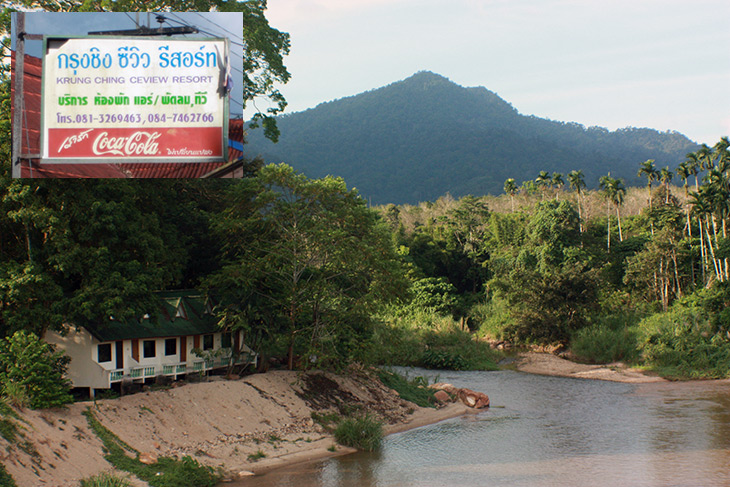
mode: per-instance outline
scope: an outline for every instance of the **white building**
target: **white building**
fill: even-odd
[[[74,387],[89,388],[92,397],[95,389],[109,389],[114,384],[124,382],[141,383],[164,375],[173,379],[193,373],[203,373],[231,365],[256,364],[257,356],[243,341],[242,331],[224,333],[219,329],[210,304],[202,294],[196,291],[168,291],[158,293],[160,305],[153,319],[151,312],[137,321],[124,323],[111,319],[107,322],[85,327],[67,326],[63,332],[48,331],[44,339],[66,353],[71,359],[68,370],[68,376]]]

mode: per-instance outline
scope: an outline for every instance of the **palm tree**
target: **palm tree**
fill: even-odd
[[[690,217],[689,204],[688,181],[689,176],[692,174],[692,169],[691,165],[689,161],[684,161],[678,165],[677,170],[677,175],[684,181],[683,187],[685,195],[686,206],[685,210],[686,214],[686,225],[685,229],[689,238],[692,238],[691,222]]]
[[[640,167],[637,173],[637,176],[646,175],[648,182],[647,189],[648,187],[648,199],[649,207],[652,208],[652,181],[658,180],[659,176],[659,170],[658,172],[654,166],[655,160],[650,159],[640,164]]]
[[[561,190],[565,183],[564,182],[562,173],[554,172],[553,172],[551,181],[551,185],[555,187],[557,189],[556,194],[556,200],[560,199],[559,198],[559,193]]]
[[[607,231],[607,247],[610,251],[610,204],[612,203],[616,210],[620,241],[623,241],[620,214],[620,207],[623,203],[626,190],[621,179],[611,178],[610,173],[608,175],[600,178],[599,183],[607,200],[607,214],[608,218]]]
[[[552,180],[548,172],[546,171],[540,171],[539,176],[535,179],[535,183],[540,187],[541,191],[541,200],[545,199],[544,198],[544,193],[546,188],[551,184]]]
[[[669,190],[668,185],[671,181],[673,177],[673,172],[666,165],[660,172],[659,179],[664,187],[665,191],[665,204],[669,204]]]
[[[701,169],[701,162],[697,153],[689,153],[684,157],[687,157],[685,161],[688,165],[691,170],[691,174],[694,176],[695,182],[695,191],[699,191],[698,177],[698,173]]]
[[[576,195],[579,217],[579,228],[581,234],[583,232],[582,221],[582,205],[581,203],[582,189],[586,187],[582,170],[574,170],[569,173],[567,177],[570,188],[576,191]]]
[[[514,212],[514,195],[518,189],[515,182],[515,178],[508,178],[504,184],[504,189],[505,193],[509,194],[511,202],[511,208],[513,214]]]

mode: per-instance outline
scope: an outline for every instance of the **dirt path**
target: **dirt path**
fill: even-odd
[[[570,361],[549,353],[525,352],[518,355],[513,364],[517,370],[524,372],[543,375],[590,379],[602,380],[618,382],[637,383],[665,382],[661,377],[650,375],[639,369],[629,367],[622,363],[618,363],[603,365],[595,365],[581,364]]]

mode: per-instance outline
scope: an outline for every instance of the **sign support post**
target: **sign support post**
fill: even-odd
[[[23,11],[14,13],[16,21],[16,52],[14,68],[14,106],[12,126],[12,142],[11,175],[14,178],[21,178],[21,161],[24,103],[24,53],[25,15]]]

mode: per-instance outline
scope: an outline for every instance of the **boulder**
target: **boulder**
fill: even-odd
[[[445,383],[436,383],[429,386],[432,389],[444,391],[452,395],[457,395],[459,390],[459,389],[455,387],[451,384]]]
[[[481,409],[489,406],[490,402],[489,398],[486,394],[478,392],[473,391],[465,388],[458,391],[458,397],[463,403],[469,407],[477,409]]]
[[[149,465],[157,463],[158,459],[158,455],[152,452],[144,452],[139,455],[139,461],[142,463]]]
[[[451,396],[445,391],[443,390],[437,390],[434,394],[434,398],[441,404],[445,404],[447,403],[452,402]]]

